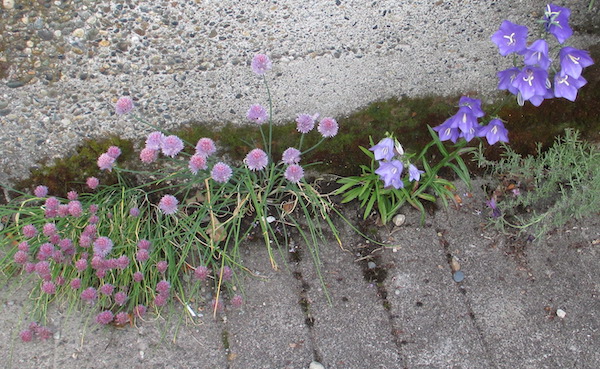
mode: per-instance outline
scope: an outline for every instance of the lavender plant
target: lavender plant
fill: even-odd
[[[462,157],[475,149],[465,146],[475,137],[486,139],[489,145],[509,142],[508,132],[501,118],[493,114],[489,120],[478,121],[485,116],[480,100],[464,96],[460,98],[458,112],[437,127],[428,128],[433,140],[415,157],[405,155],[400,144],[390,133],[377,144],[368,149],[359,148],[372,159],[370,167],[362,166],[362,175],[338,180],[342,186],[337,193],[343,195],[343,202],[358,199],[366,217],[376,208],[383,224],[392,218],[406,201],[421,211],[423,221],[425,213],[421,200],[436,202],[439,197],[446,206],[448,197],[452,196],[453,184],[438,177],[439,170],[445,167],[449,168],[468,185],[470,176]],[[512,68],[498,72],[499,90],[507,90],[516,96],[518,104],[522,106],[527,101],[538,107],[545,99],[562,97],[571,101],[575,100],[579,89],[588,82],[581,76],[583,68],[593,64],[588,52],[568,46],[561,46],[573,33],[568,23],[570,10],[549,3],[540,22],[545,31],[545,36],[552,35],[559,44],[551,53],[547,39],[540,39],[527,44],[528,27],[504,20],[498,31],[491,36],[491,40],[497,45],[502,56],[514,55]],[[437,148],[442,159],[433,166],[428,163],[427,152],[433,147]],[[449,150],[440,142],[451,140],[454,146]],[[517,55],[522,55],[521,66],[517,68],[518,60]],[[555,60],[561,61],[559,70],[553,64]],[[407,175],[402,178],[403,168],[408,168]],[[418,176],[416,165],[424,169]]]

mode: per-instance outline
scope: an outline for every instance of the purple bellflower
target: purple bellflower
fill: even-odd
[[[380,177],[384,182],[384,187],[393,187],[396,189],[403,188],[404,184],[401,178],[401,174],[403,170],[403,163],[397,160],[394,160],[390,162],[380,162],[379,168],[374,172],[380,176]]]
[[[520,68],[514,67],[498,72],[497,75],[499,79],[498,89],[503,90],[507,90],[511,93],[515,95],[519,92],[517,88],[513,86],[513,82],[518,74],[520,73]]]
[[[394,156],[394,148],[395,144],[393,139],[388,137],[383,139],[377,144],[370,148],[369,150],[374,152],[375,160],[385,160],[390,161]]]
[[[410,164],[408,169],[409,175],[409,181],[419,181],[420,179],[421,174],[425,173],[423,172],[425,171],[420,170],[415,166],[412,164]]]
[[[555,36],[558,42],[562,44],[566,40],[573,34],[573,32],[568,23],[568,19],[570,15],[570,10],[553,4],[548,4],[543,19],[544,24],[546,31]]]
[[[566,99],[574,102],[576,100],[577,94],[578,89],[585,85],[587,82],[581,75],[579,78],[575,78],[567,74],[561,73],[555,74],[554,87],[554,96],[558,98],[558,97],[562,97]]]
[[[550,83],[547,71],[538,67],[527,66],[516,76],[512,84],[512,86],[518,89],[520,98],[518,103],[522,106],[522,102],[529,100],[534,106],[539,106],[544,99],[545,98],[552,97],[551,90],[549,94]]]
[[[535,41],[528,47],[522,51],[524,58],[524,62],[526,65],[533,66],[537,65],[543,69],[547,70],[551,63],[551,60],[548,56],[548,45],[546,41],[540,39]]]
[[[486,114],[485,113],[481,108],[481,100],[478,99],[474,99],[467,96],[462,96],[459,101],[459,106],[463,106],[468,107],[470,108],[474,116],[478,118],[482,117]]]
[[[499,119],[493,119],[485,126],[480,128],[476,135],[479,137],[485,137],[490,145],[494,145],[497,141],[505,142],[509,142],[507,129],[504,127],[503,122]]]
[[[514,52],[518,53],[526,48],[526,42],[528,31],[528,27],[516,24],[504,19],[498,31],[491,36],[491,40],[498,46],[500,54],[504,56]]]
[[[595,64],[590,56],[588,51],[582,50],[577,49],[572,47],[565,47],[560,50],[559,55],[561,66],[561,71],[566,74],[574,78],[580,77],[583,68]]]

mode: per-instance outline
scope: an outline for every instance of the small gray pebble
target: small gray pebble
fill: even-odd
[[[463,281],[465,277],[463,272],[461,271],[457,271],[453,273],[453,280],[458,283],[462,282]]]
[[[369,261],[367,265],[369,269],[373,269],[376,268],[376,263],[372,261]]]

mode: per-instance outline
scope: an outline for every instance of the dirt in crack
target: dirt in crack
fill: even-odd
[[[361,264],[364,279],[369,283],[373,283],[376,287],[378,296],[381,298],[383,307],[389,312],[391,309],[391,305],[387,298],[388,294],[384,282],[388,276],[388,272],[386,267],[383,263],[380,256],[375,251],[378,249],[369,244],[361,244],[355,250],[358,255],[360,255],[360,266]]]

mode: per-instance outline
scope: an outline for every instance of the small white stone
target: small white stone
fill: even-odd
[[[3,0],[3,7],[6,9],[13,9],[14,7],[14,0]]]
[[[393,217],[393,222],[396,226],[400,226],[404,224],[406,219],[406,216],[403,214],[399,214]]]
[[[315,361],[314,361],[310,363],[309,368],[310,369],[325,369],[325,367],[321,364]]]
[[[559,318],[564,319],[566,315],[566,312],[565,311],[561,309],[557,309],[556,312],[556,314]]]
[[[79,28],[76,28],[72,33],[73,36],[79,38],[83,38],[85,34],[85,31],[83,29]]]

